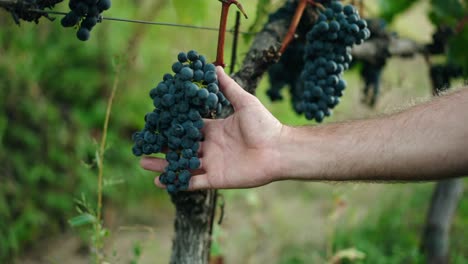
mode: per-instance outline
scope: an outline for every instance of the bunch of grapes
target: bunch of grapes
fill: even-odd
[[[267,90],[267,94],[271,101],[276,101],[284,99],[280,91],[288,84],[291,92],[293,96],[293,102],[297,99],[295,95],[297,81],[303,68],[304,64],[303,56],[304,52],[305,42],[298,40],[294,40],[296,41],[291,42],[285,52],[281,56],[280,60],[269,68],[268,72],[270,84],[270,88]]]
[[[296,101],[294,106],[297,113],[304,113],[307,119],[321,122],[325,116],[331,116],[331,111],[339,102],[347,83],[342,78],[343,72],[348,69],[352,60],[351,51],[351,47],[356,44],[360,44],[366,39],[370,37],[370,33],[365,20],[361,19],[356,9],[351,5],[344,6],[338,1],[332,1],[324,5],[326,8],[319,14],[316,22],[307,34],[307,44],[305,50],[305,65],[300,77],[302,94],[301,100]]]
[[[61,21],[62,26],[67,27],[73,27],[78,25],[78,30],[76,34],[78,39],[82,41],[85,41],[89,39],[91,31],[98,22],[102,19],[101,14],[103,11],[108,10],[111,6],[111,0],[70,0],[69,7],[71,10]]]
[[[267,91],[267,96],[273,101],[279,101],[283,99],[281,92],[281,90],[288,85],[293,96],[293,101],[295,101],[295,95],[301,96],[297,92],[296,85],[304,65],[304,49],[306,40],[303,35],[299,34],[288,46],[280,58],[279,61],[271,66],[268,71],[270,87]],[[289,23],[290,17],[293,17],[298,5],[297,1],[288,1],[274,13],[270,15],[268,23],[274,23],[277,21],[287,19]],[[302,18],[297,29],[298,32],[306,32],[312,22]]]
[[[454,34],[454,33],[453,29],[447,26],[438,26],[437,30],[433,33],[432,38],[432,42],[426,46],[427,51],[431,54],[442,54],[446,52],[448,42],[450,39]]]
[[[145,126],[143,130],[135,133],[132,138],[135,143],[132,150],[134,155],[138,156],[166,152],[166,159],[169,163],[160,177],[161,183],[165,184],[169,193],[174,193],[187,189],[191,175],[190,171],[200,168],[200,160],[197,154],[203,137],[201,130],[204,125],[203,118],[214,118],[216,114],[221,112],[223,106],[228,106],[230,103],[219,89],[215,65],[207,62],[205,57],[192,50],[187,53],[178,53],[178,61],[172,65],[173,75],[168,73],[164,75],[163,80],[148,93],[153,101],[155,109],[145,116]]]
[[[376,64],[370,63],[366,61],[363,61],[361,70],[360,74],[365,83],[363,91],[363,97],[362,101],[368,105],[368,106],[373,107],[376,105],[380,92],[380,83],[382,71],[385,64]]]
[[[21,20],[38,23],[40,18],[44,16],[50,20],[54,20],[46,13],[30,11],[28,11],[33,9],[40,10],[50,9],[54,8],[56,4],[61,2],[64,0],[24,0],[14,5],[5,7],[4,8],[11,13],[15,23],[19,25]]]
[[[370,31],[365,20],[361,19],[355,8],[351,5],[344,6],[338,1],[319,1],[324,7],[319,13],[316,19],[312,21],[303,18],[299,23],[297,31],[304,34],[298,34],[298,38],[294,39],[281,57],[278,63],[270,67],[269,71],[270,87],[266,92],[272,101],[282,100],[281,90],[285,85],[289,85],[294,110],[300,114],[304,113],[307,119],[321,122],[325,116],[331,115],[331,111],[339,102],[347,83],[342,78],[342,73],[349,68],[352,58],[350,53],[352,45],[361,43],[370,37]],[[269,23],[288,17],[292,17],[297,6],[297,1],[289,1],[270,17]],[[313,28],[309,31],[311,23]],[[308,31],[306,37],[302,36]]]
[[[372,61],[362,60],[362,67],[360,71],[360,77],[364,80],[363,95],[362,102],[370,107],[374,107],[378,100],[380,93],[380,83],[382,72],[386,64],[387,59],[391,56],[387,47],[384,52],[380,52],[374,57]],[[366,20],[369,29],[372,33],[372,36],[368,39],[373,39],[386,40],[387,43],[389,43],[389,38],[390,34],[395,34],[387,31],[386,27],[386,23],[383,19],[377,18],[367,19]]]
[[[451,80],[463,76],[463,70],[460,66],[450,63],[446,64],[436,64],[431,66],[430,71],[430,75],[434,90],[435,93],[437,94],[450,88]]]

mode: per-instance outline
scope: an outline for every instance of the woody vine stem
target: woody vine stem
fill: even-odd
[[[214,63],[216,66],[220,66],[224,68],[226,66],[224,62],[224,52],[225,40],[227,21],[230,5],[235,4],[245,17],[247,19],[248,17],[241,4],[236,0],[219,0],[222,4],[222,8],[221,13],[219,30],[218,41],[217,55],[216,60]]]
[[[299,2],[287,33],[283,41],[279,51],[279,56],[284,53],[286,49],[293,39],[294,39],[297,28],[307,6],[307,4],[314,5],[312,6],[317,6],[322,9],[324,8],[321,4],[317,3],[313,0],[299,0]]]

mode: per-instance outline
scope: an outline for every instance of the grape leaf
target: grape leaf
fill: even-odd
[[[177,16],[177,22],[187,24],[199,24],[204,22],[204,18],[208,16],[208,0],[195,0],[197,1],[189,0],[191,1],[185,0],[172,0],[173,6],[176,12]],[[218,16],[219,13],[215,11],[209,14]],[[219,8],[222,6],[219,2]],[[214,1],[209,1],[212,2]]]
[[[443,24],[452,26],[456,24],[466,13],[467,6],[464,7],[460,1],[456,0],[431,0],[431,9],[429,17],[435,26]]]
[[[465,26],[463,30],[457,34],[449,41],[448,52],[448,61],[456,64],[462,67],[463,71],[464,77],[468,77],[468,54],[466,51],[466,46],[468,42],[468,26]]]
[[[68,221],[71,226],[73,227],[77,227],[85,225],[94,223],[97,221],[96,217],[90,214],[86,213],[74,217]]]

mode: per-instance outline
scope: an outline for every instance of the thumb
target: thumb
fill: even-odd
[[[234,109],[238,109],[244,106],[249,100],[252,95],[246,91],[235,82],[231,77],[227,75],[222,67],[218,66],[216,68],[220,89],[231,103],[233,105]]]

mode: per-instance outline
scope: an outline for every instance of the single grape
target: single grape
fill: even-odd
[[[186,81],[188,81],[192,79],[194,75],[194,73],[192,69],[188,67],[185,67],[180,70],[180,76],[181,80]]]
[[[107,10],[111,8],[111,0],[99,0],[97,4],[98,9],[102,11],[100,12]]]
[[[187,54],[183,52],[180,52],[178,55],[178,61],[181,63],[187,62],[188,61]]]
[[[90,30],[84,27],[80,27],[80,28],[77,32],[77,38],[82,41],[85,41],[89,39],[90,37]]]
[[[197,169],[199,168],[201,163],[200,164],[200,160],[196,157],[192,157],[189,162],[189,168],[192,170]]]

